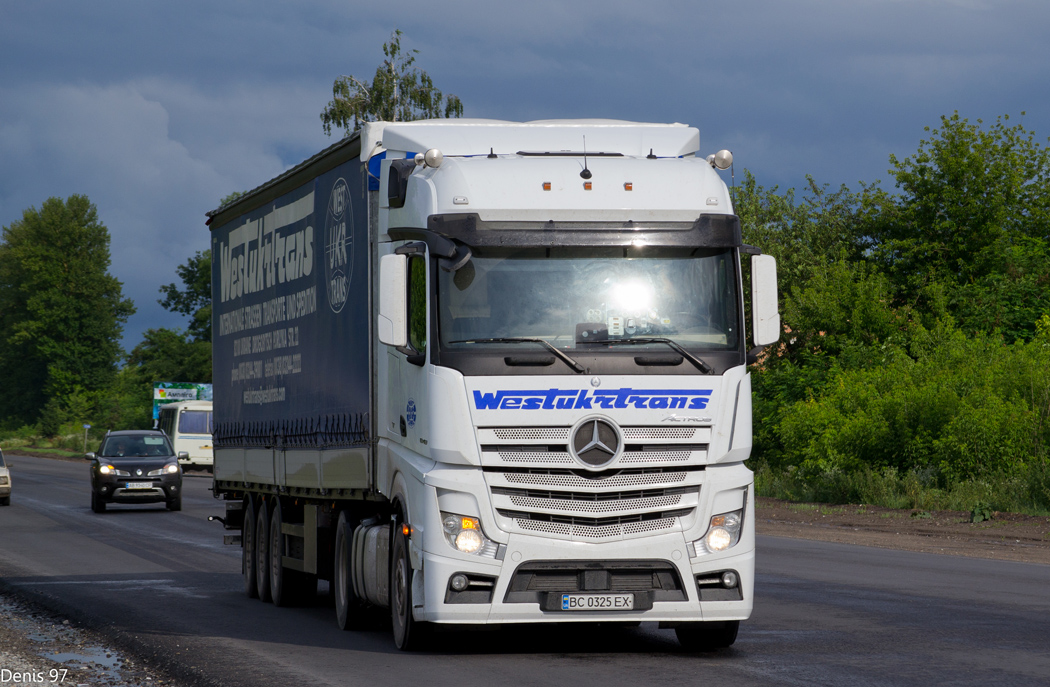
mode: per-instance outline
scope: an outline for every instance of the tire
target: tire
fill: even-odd
[[[675,631],[680,644],[687,652],[707,652],[727,648],[733,644],[737,637],[740,621],[717,621],[709,622],[693,623],[677,627]]]
[[[258,592],[255,569],[256,565],[255,554],[255,510],[253,500],[249,497],[245,499],[244,518],[242,526],[242,573],[244,581],[244,591],[249,598],[257,598]]]
[[[91,495],[91,508],[93,512],[98,513],[104,513],[106,510],[106,502],[102,499],[93,491]]]
[[[169,511],[182,511],[182,496],[181,492],[176,495],[176,497],[166,502],[166,506]]]
[[[363,601],[356,593],[353,585],[352,560],[352,543],[354,526],[346,513],[342,512],[339,516],[336,532],[334,549],[333,574],[331,585],[338,627],[343,630],[359,629],[363,624],[365,609]]]
[[[391,555],[389,592],[392,626],[395,644],[401,651],[419,651],[426,643],[426,624],[415,620],[412,615],[413,600],[412,595],[412,584],[413,572],[411,564],[407,537],[402,533],[400,521],[395,521],[396,528]]]
[[[269,563],[269,514],[265,499],[261,499],[258,505],[258,509],[255,520],[256,524],[255,531],[255,573],[258,598],[266,603],[272,600],[270,586]]]
[[[9,506],[10,504],[10,496],[0,498],[0,506]]]
[[[269,526],[270,530],[269,545],[269,583],[271,599],[275,606],[286,606],[295,605],[305,594],[304,590],[305,584],[304,575],[300,571],[290,570],[283,567],[283,557],[285,553],[285,540],[281,530],[281,525],[283,521],[283,509],[279,500],[275,500]],[[316,581],[314,588],[316,593]]]

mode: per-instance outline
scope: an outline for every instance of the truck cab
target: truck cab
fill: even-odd
[[[380,137],[387,150],[379,186],[379,324],[378,385],[387,394],[379,412],[379,484],[413,527],[409,547],[425,573],[409,590],[416,619],[443,622],[527,622],[646,619],[729,642],[752,609],[754,570],[754,477],[744,463],[751,450],[751,398],[740,257],[759,252],[744,244],[727,188],[710,161],[696,155],[697,131],[680,125],[640,125],[612,122],[547,123],[480,127],[470,146],[455,139],[463,124],[391,124],[364,136]],[[755,261],[759,345],[777,339],[774,266],[762,255]]]

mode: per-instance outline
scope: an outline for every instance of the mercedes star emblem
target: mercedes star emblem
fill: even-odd
[[[588,419],[578,427],[573,437],[572,451],[580,461],[592,467],[598,467],[609,463],[616,457],[620,449],[620,439],[618,431],[611,423],[600,419]]]

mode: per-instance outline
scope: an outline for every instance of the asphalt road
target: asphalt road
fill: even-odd
[[[160,506],[112,506],[105,515],[90,512],[87,464],[8,455],[15,489],[11,507],[0,508],[0,584],[106,632],[118,643],[162,665],[187,681],[235,686],[348,685],[536,685],[753,685],[1050,685],[1050,567],[760,536],[755,611],[731,649],[707,655],[683,654],[672,632],[644,624],[637,628],[548,627],[443,633],[429,653],[398,653],[381,621],[369,632],[340,632],[323,591],[309,608],[279,608],[246,598],[241,589],[239,548],[223,546],[221,525],[207,522],[207,516],[223,513],[206,476],[186,476],[183,512],[171,513]]]

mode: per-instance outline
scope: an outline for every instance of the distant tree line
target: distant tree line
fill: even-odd
[[[943,117],[912,157],[890,158],[896,193],[873,184],[833,191],[811,181],[802,197],[759,186],[750,174],[733,193],[746,240],[778,258],[784,335],[753,373],[756,436],[753,456],[760,492],[797,499],[968,509],[977,502],[1012,510],[1050,512],[1050,156],[1030,132],[1002,117],[989,126],[954,115]]]

